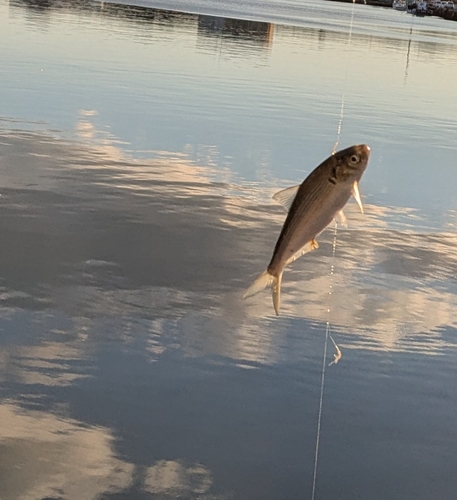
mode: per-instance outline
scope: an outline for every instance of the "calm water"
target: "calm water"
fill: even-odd
[[[316,499],[454,500],[457,487],[456,384],[457,203],[456,132],[457,24],[434,18],[417,18],[387,9],[322,1],[208,2],[204,0],[139,2],[143,7],[100,3],[0,0],[0,398],[0,500],[183,499],[214,500],[292,500],[311,497],[326,319],[343,353],[342,361],[326,369]],[[285,214],[270,196],[279,189],[299,182],[333,150],[344,100],[341,147],[364,141],[372,147],[372,158],[361,184],[366,213],[361,215],[352,201],[346,209],[350,227],[337,229],[336,257],[332,258],[333,229],[319,236],[321,247],[292,265],[284,275],[282,315],[276,319],[268,291],[242,303],[240,295],[268,262]]]

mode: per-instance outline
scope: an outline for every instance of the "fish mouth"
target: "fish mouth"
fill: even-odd
[[[354,147],[358,150],[367,154],[369,154],[371,150],[370,146],[369,146],[365,144],[360,144]]]

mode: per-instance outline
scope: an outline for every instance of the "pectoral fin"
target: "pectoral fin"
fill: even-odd
[[[288,213],[291,206],[299,188],[299,184],[279,191],[273,195],[273,199],[282,205]]]
[[[358,183],[356,180],[353,185],[352,192],[352,194],[358,205],[361,211],[361,213],[364,213],[363,205],[361,199],[360,193],[358,187]]]
[[[317,241],[313,239],[306,244],[286,261],[286,265],[287,265],[292,262],[293,262],[303,255],[313,250],[318,248],[319,246]]]
[[[347,219],[342,209],[338,213],[338,217],[341,225],[346,228],[348,226]]]

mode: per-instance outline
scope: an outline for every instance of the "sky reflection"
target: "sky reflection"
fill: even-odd
[[[417,19],[386,9],[322,1],[213,4],[192,0],[185,2],[191,14],[88,2],[0,0],[0,99],[3,105],[0,120],[0,357],[1,402],[0,407],[0,498],[8,500],[45,498],[137,500],[148,498],[217,500],[296,499],[311,491],[324,336],[327,318],[344,355],[341,362],[327,370],[318,483],[318,498],[453,498],[456,487],[455,399],[456,220],[455,119],[456,33],[441,19]],[[276,319],[268,291],[244,302],[239,297],[268,262],[285,215],[271,197],[277,190],[298,183],[329,153],[335,141],[343,93],[346,99],[341,147],[366,141],[372,148],[372,158],[361,185],[366,211],[362,216],[352,201],[347,208],[348,229],[338,227],[336,258],[332,259],[333,228],[319,236],[320,248],[297,261],[285,272],[282,315]],[[348,44],[348,26],[354,11],[353,37]],[[182,6],[182,0],[168,0],[168,8]],[[329,300],[330,269],[336,266]],[[257,21],[235,19],[238,12]]]
[[[306,170],[328,155],[336,138],[343,93],[345,98],[342,144],[369,143],[373,151],[371,169],[364,183],[375,204],[443,210],[456,209],[452,186],[457,182],[453,168],[456,104],[452,83],[456,77],[455,33],[434,18],[408,22],[398,13],[357,5],[355,18],[365,29],[355,29],[349,45],[347,29],[352,6],[327,2],[307,3],[305,8],[320,21],[306,26],[293,26],[264,21],[254,22],[117,5],[93,3],[75,8],[71,3],[46,3],[45,14],[36,13],[27,1],[11,1],[8,6],[1,2],[0,28],[10,48],[1,52],[3,116],[46,121],[50,127],[73,132],[81,109],[97,109],[96,129],[113,133],[133,156],[141,156],[143,151],[199,152],[203,145],[217,146],[217,167],[249,181],[302,179]],[[339,15],[344,26],[331,30],[321,24],[328,16]],[[50,20],[45,31],[41,15],[47,15]],[[385,34],[386,26],[392,27],[391,37]],[[85,25],[84,37],[79,27]]]
[[[205,500],[221,500],[228,497],[212,494],[213,482],[211,472],[201,464],[187,464],[181,460],[161,460],[148,467],[135,466],[116,457],[114,449],[114,438],[110,430],[99,426],[88,426],[65,416],[60,412],[56,414],[34,410],[26,410],[11,401],[0,405],[0,416],[2,423],[0,434],[0,447],[2,454],[0,473],[2,480],[1,492],[3,500],[29,499],[63,497],[70,500],[88,500],[129,490],[134,487],[155,495],[164,495],[164,498],[186,497]]]
[[[129,341],[131,328],[143,334],[152,357],[176,347],[190,354],[210,354],[263,363],[276,362],[281,356],[281,337],[287,330],[287,317],[324,325],[327,317],[332,230],[321,235],[321,248],[298,261],[285,272],[283,319],[273,320],[269,294],[265,292],[243,303],[238,299],[249,280],[265,266],[285,215],[270,198],[276,187],[237,185],[231,173],[200,165],[184,154],[160,152],[150,159],[131,157],[111,135],[97,132],[91,121],[97,113],[84,111],[76,127],[79,142],[63,140],[44,132],[2,132],[2,142],[9,144],[4,159],[13,168],[4,171],[1,202],[3,231],[11,245],[3,249],[4,306],[63,311],[70,322],[86,317],[86,335]],[[456,259],[452,256],[456,237],[444,228],[430,227],[418,211],[366,204],[366,215],[358,214],[355,205],[348,206],[349,229],[339,228],[331,321],[339,332],[357,336],[351,347],[369,342],[383,349],[409,349],[407,339],[413,335],[428,336],[425,352],[441,351],[440,327],[454,325]],[[36,350],[35,358],[46,359]],[[22,354],[24,364],[29,356]]]
[[[127,488],[132,481],[133,465],[117,459],[112,449],[113,438],[108,429],[97,427],[83,426],[78,422],[61,416],[39,411],[27,411],[12,402],[0,404],[0,418],[2,422],[0,433],[0,445],[2,460],[0,471],[2,482],[1,491],[3,500],[54,498],[56,494],[70,500],[85,500],[96,498],[105,493],[113,493]]]

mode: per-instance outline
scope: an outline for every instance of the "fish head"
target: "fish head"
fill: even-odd
[[[363,173],[367,166],[370,154],[370,147],[364,144],[359,145],[355,145],[335,153],[332,157],[333,163],[333,168],[331,180],[334,183],[347,183],[351,185],[359,181]]]

